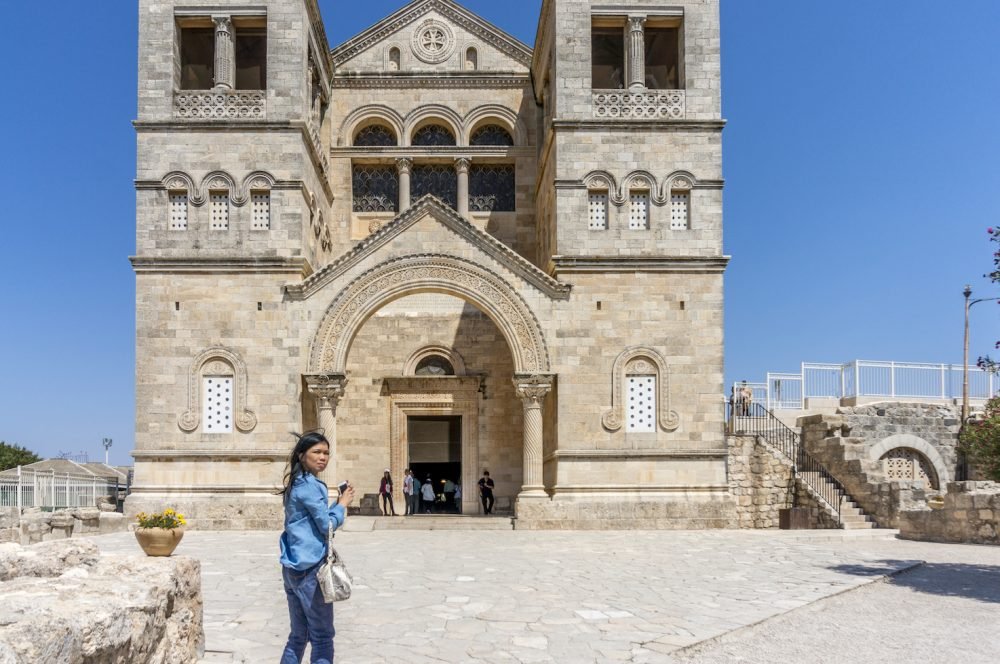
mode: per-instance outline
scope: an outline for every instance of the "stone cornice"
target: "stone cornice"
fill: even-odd
[[[413,146],[361,147],[343,146],[330,148],[330,156],[335,158],[374,159],[396,159],[400,158],[439,159],[450,162],[459,157],[472,159],[474,163],[482,159],[533,157],[536,153],[532,146],[499,147],[487,146],[435,146],[431,147]]]
[[[300,258],[261,257],[232,258],[131,256],[130,261],[136,273],[187,273],[191,274],[218,273],[256,273],[289,274],[307,278],[313,271],[308,259]]]
[[[612,129],[617,129],[631,132],[642,131],[708,131],[721,132],[726,124],[726,120],[666,120],[618,119],[570,120],[554,119],[551,124],[554,131],[565,130],[579,130],[598,131]]]
[[[429,214],[459,236],[553,299],[565,299],[569,297],[571,287],[551,277],[494,237],[477,228],[440,200],[429,194],[421,198],[407,210],[362,241],[349,251],[300,283],[286,285],[285,290],[291,299],[307,299],[354,266],[404,232],[415,223]],[[435,254],[426,254],[429,258]]]
[[[229,449],[225,450],[204,448],[202,449],[145,450],[136,449],[131,452],[131,456],[136,459],[172,458],[172,459],[209,457],[217,459],[288,459],[290,449],[259,449],[241,450]]]
[[[686,449],[666,450],[658,448],[654,449],[593,450],[557,450],[545,457],[545,461],[560,459],[618,459],[673,458],[677,459],[724,458],[728,456],[728,450],[724,448],[716,449]]]
[[[723,273],[730,259],[729,256],[706,257],[684,256],[669,257],[665,256],[553,256],[552,261],[552,273],[615,272],[656,272],[679,273]]]
[[[531,64],[532,50],[517,39],[467,10],[451,0],[416,0],[354,37],[334,48],[331,53],[335,68],[341,65],[390,35],[431,12],[435,11],[473,35],[527,67]]]
[[[435,75],[419,72],[388,73],[374,72],[360,72],[348,74],[337,74],[332,81],[332,88],[356,88],[361,89],[384,88],[420,89],[429,88],[470,89],[498,89],[525,88],[531,84],[530,77],[526,74],[511,72],[450,72],[439,75]]]

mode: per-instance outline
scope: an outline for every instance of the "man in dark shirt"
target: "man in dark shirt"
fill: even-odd
[[[493,492],[494,486],[494,482],[490,477],[489,471],[484,469],[483,476],[478,483],[485,515],[491,515],[494,503],[494,497]]]

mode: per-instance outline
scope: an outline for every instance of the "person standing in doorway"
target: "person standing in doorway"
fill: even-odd
[[[443,485],[443,491],[445,498],[444,510],[447,512],[451,512],[455,511],[455,483],[449,478],[442,481]]]
[[[379,494],[382,499],[382,509],[383,515],[388,516],[390,515],[395,516],[392,495],[392,482],[389,469],[385,469],[380,483]]]
[[[412,502],[411,499],[413,488],[413,479],[411,470],[408,468],[404,470],[404,483],[403,487],[404,491],[404,498],[405,504],[404,515],[410,515]]]
[[[410,505],[409,511],[412,516],[420,513],[421,487],[422,487],[421,483],[413,472],[411,470],[412,489],[409,497]]]
[[[488,470],[483,470],[483,476],[478,483],[485,515],[491,515],[494,503],[494,498],[493,491],[495,486],[494,481],[490,478],[490,474]]]
[[[429,514],[432,512],[435,499],[435,494],[431,477],[429,475],[421,487],[421,495],[424,511]]]

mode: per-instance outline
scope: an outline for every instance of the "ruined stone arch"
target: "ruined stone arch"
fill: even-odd
[[[952,474],[940,453],[933,445],[916,435],[903,433],[905,434],[896,434],[883,439],[869,449],[868,454],[870,460],[881,467],[881,459],[892,450],[899,448],[906,448],[914,450],[923,456],[935,471],[938,486],[942,487],[952,480]]]
[[[516,290],[499,275],[479,265],[460,258],[444,255],[422,254],[388,260],[359,276],[339,293],[325,313],[312,343],[309,365],[310,373],[345,374],[350,347],[358,331],[373,314],[387,304],[404,296],[428,292],[446,294],[465,300],[485,313],[497,326],[508,343],[517,374],[548,374],[550,363],[542,332],[536,317]]]
[[[181,430],[190,433],[198,429],[201,419],[202,387],[202,377],[206,375],[232,376],[234,380],[233,401],[233,423],[236,430],[246,433],[252,431],[257,423],[256,415],[246,407],[247,397],[247,371],[246,364],[236,352],[221,346],[215,346],[206,349],[197,355],[191,363],[187,376],[187,410],[178,417],[178,425]]]

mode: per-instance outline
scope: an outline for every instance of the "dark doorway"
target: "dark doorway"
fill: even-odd
[[[460,509],[460,500],[456,500],[456,489],[461,481],[461,453],[462,449],[461,416],[408,416],[407,421],[407,429],[409,466],[422,486],[430,476],[435,498],[431,511],[435,513],[458,513]],[[421,513],[426,512],[426,505],[421,501]]]

